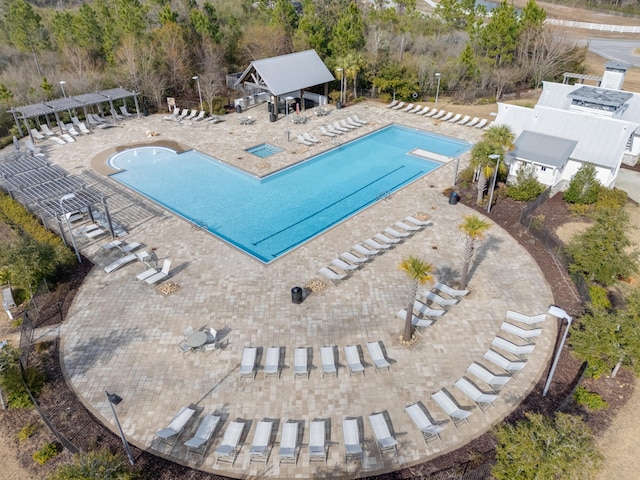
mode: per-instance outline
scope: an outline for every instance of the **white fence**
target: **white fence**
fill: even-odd
[[[581,22],[552,19],[547,19],[545,23],[572,28],[579,28],[606,32],[629,33],[640,33],[640,26],[632,26],[612,25]]]

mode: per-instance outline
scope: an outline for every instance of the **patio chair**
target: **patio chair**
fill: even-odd
[[[439,282],[434,285],[433,289],[440,292],[445,294],[451,297],[460,297],[465,296],[470,292],[467,290],[460,290],[454,289],[441,282]]]
[[[383,452],[393,450],[397,454],[397,447],[398,443],[390,432],[389,426],[385,417],[384,413],[378,413],[369,415],[369,420],[373,429],[376,442],[380,454],[382,457]]]
[[[165,443],[169,444],[171,447],[175,445],[180,435],[191,418],[196,412],[196,408],[192,406],[187,407],[182,407],[178,413],[173,418],[168,425],[168,426],[163,429],[156,432],[155,434],[160,440],[160,444]]]
[[[64,133],[66,134],[61,134],[60,137],[61,138],[67,143],[73,143],[76,141],[71,135]]]
[[[524,360],[511,360],[506,357],[493,349],[489,349],[482,357],[487,360],[500,367],[511,375],[513,376],[520,371],[525,367],[527,362]]]
[[[333,128],[335,127],[331,125],[327,125],[326,129],[327,131],[328,132],[333,134],[337,136],[342,135],[342,133],[345,133],[340,129]]]
[[[135,242],[128,242],[117,246],[121,252],[125,254],[130,253],[142,246],[142,243],[137,242],[133,241]]]
[[[358,244],[356,244],[352,246],[353,251],[354,250],[358,253],[362,254],[366,256],[373,256],[377,255],[381,253],[381,251],[376,249],[371,249],[367,248],[362,245]]]
[[[65,145],[67,142],[61,138],[54,135],[49,137],[51,140],[60,145]]]
[[[506,314],[506,319],[511,320],[517,321],[529,325],[535,325],[545,320],[546,320],[546,314],[541,314],[533,316],[528,316],[514,311],[508,310]]]
[[[417,332],[422,334],[421,329],[426,328],[433,324],[433,320],[425,319],[419,317],[412,313],[412,326],[415,327]],[[404,321],[406,318],[406,309],[402,309],[395,315]]]
[[[46,124],[42,124],[40,127],[42,134],[43,134],[50,137],[55,135],[55,133],[54,132],[50,130],[49,126]]]
[[[446,313],[446,310],[437,309],[433,309],[421,302],[415,300],[414,305],[414,310],[418,312],[422,315],[430,317],[436,317],[434,318],[440,317]]]
[[[171,259],[165,259],[163,263],[162,269],[157,273],[149,277],[144,279],[145,283],[152,285],[167,278],[169,274],[171,266]]]
[[[539,336],[542,332],[542,328],[532,328],[526,329],[506,321],[501,324],[500,330],[504,331],[517,336],[523,339],[528,339],[533,338]]]
[[[467,124],[471,118],[470,115],[468,115],[464,116],[457,124],[457,125],[462,126]]]
[[[328,137],[335,137],[338,136],[334,133],[329,132],[324,126],[321,126],[320,129],[321,134]]]
[[[297,142],[303,145],[308,146],[313,146],[314,144],[315,143],[305,140],[301,134],[297,134],[296,137]]]
[[[363,243],[367,245],[367,246],[371,248],[379,251],[382,250],[387,250],[392,248],[392,245],[390,244],[379,243],[372,239],[365,239]]]
[[[468,418],[472,413],[468,410],[462,409],[444,388],[432,394],[431,397],[443,410],[450,418],[457,431],[459,425],[464,422],[469,423]]]
[[[300,447],[298,440],[298,421],[289,421],[283,424],[283,425],[279,450],[278,454],[279,458],[279,464],[286,463],[292,463],[297,466]]]
[[[445,115],[446,113],[446,111],[444,110],[439,110],[436,114],[431,117],[431,118],[435,120],[439,119]]]
[[[428,226],[432,224],[431,220],[420,220],[416,218],[413,216],[409,216],[405,217],[404,222],[415,225],[421,227]]]
[[[347,125],[350,125],[354,127],[358,128],[362,126],[363,125],[359,123],[354,121],[351,117],[347,117],[344,121],[345,121]]]
[[[474,117],[466,126],[470,127],[474,127],[475,125],[479,123],[480,119],[478,117]]]
[[[406,407],[405,411],[410,417],[415,425],[422,433],[425,442],[428,446],[430,441],[436,439],[442,440],[439,433],[446,428],[442,425],[435,425],[428,414],[428,412],[421,402],[417,402]]]
[[[390,363],[385,357],[381,347],[380,342],[367,342],[367,348],[376,368],[376,373],[378,369],[386,368],[390,372]]]
[[[34,139],[41,140],[45,138],[45,136],[36,129],[35,128],[31,128],[33,129],[30,129],[30,132]]]
[[[393,238],[385,236],[385,235],[381,233],[377,233],[374,235],[374,239],[388,245],[394,245],[399,243],[402,241],[400,238],[394,237]]]
[[[452,118],[447,121],[450,123],[455,123],[459,121],[461,119],[462,115],[458,113]]]
[[[416,114],[422,110],[424,108],[420,105],[416,105],[413,109],[409,110],[408,113]]]
[[[339,282],[343,280],[347,277],[347,274],[339,274],[330,269],[326,267],[321,267],[318,271],[319,275],[320,274],[327,279],[333,282],[335,286]]]
[[[420,116],[424,115],[429,111],[431,107],[427,106],[424,106],[422,109],[416,112],[415,113],[415,114]]]
[[[467,124],[467,126],[470,126],[481,129],[482,128],[487,124],[488,120],[486,119],[481,119],[478,124],[472,125]]]
[[[334,122],[332,126],[334,130],[345,133],[350,131],[351,129],[341,126],[337,120],[336,122]]]
[[[350,371],[350,376],[355,373],[361,373],[364,377],[365,369],[360,360],[360,355],[358,351],[357,346],[353,345],[345,346],[345,351],[347,363]]]
[[[427,300],[433,303],[443,307],[447,307],[455,305],[459,302],[459,298],[450,298],[446,299],[442,297],[434,292],[427,290],[425,290],[419,294]]]
[[[126,118],[124,116],[119,114],[112,108],[111,110],[110,108],[110,113],[114,120],[122,120]]]
[[[159,271],[159,269],[152,267],[137,275],[136,278],[138,280],[145,280],[150,277],[157,274]]]
[[[310,373],[308,363],[308,349],[305,347],[295,348],[294,355],[294,377],[299,376],[304,376],[308,378]]]
[[[363,264],[371,260],[371,258],[367,257],[359,257],[350,252],[346,251],[340,254],[340,258],[355,264]]]
[[[351,271],[355,271],[360,268],[363,264],[349,264],[338,258],[331,260],[331,265],[332,265],[341,269],[347,272]]]
[[[122,105],[124,106],[120,106],[119,109],[123,116],[127,117],[131,117],[133,116],[132,114],[128,112],[126,105]]]
[[[314,143],[321,143],[321,141],[320,140],[316,138],[311,136],[308,132],[304,132],[302,135],[303,138],[307,141]]]
[[[508,375],[499,375],[492,372],[484,366],[477,362],[474,362],[465,370],[491,387],[493,391],[497,393],[502,388],[503,388],[512,377]]]
[[[444,122],[449,121],[453,116],[454,115],[453,112],[448,112],[445,116],[441,118],[441,121]]]
[[[405,102],[401,101],[395,105],[390,108],[393,110],[399,110],[405,106]]]
[[[33,142],[29,137],[25,141],[25,146],[27,150],[32,156],[39,157],[43,157],[45,156],[42,152],[41,154],[40,148],[35,146]]]
[[[116,270],[132,262],[136,261],[138,257],[134,254],[130,254],[125,256],[118,259],[105,267],[104,269],[106,273],[111,273]]]
[[[399,102],[398,100],[394,100],[385,106],[385,108],[391,108],[396,106]]]
[[[334,354],[335,346],[322,346],[321,351],[322,372],[323,378],[327,374],[334,374],[337,378],[338,374],[335,362],[335,352]]]
[[[358,126],[352,125],[347,123],[345,119],[341,119],[339,122],[340,126],[347,129],[348,130],[353,130],[357,128],[358,128]]]
[[[177,346],[179,351],[183,354],[183,358],[192,353],[194,353],[194,349],[189,345],[185,339],[184,339],[179,342]]]
[[[351,118],[356,122],[361,124],[363,125],[367,125],[368,123],[368,121],[363,120],[358,117],[357,114],[353,114]]]
[[[343,421],[343,430],[345,453],[345,461],[346,461],[352,458],[357,458],[361,459],[363,455],[362,443],[360,439],[360,433],[359,422],[357,418],[345,418]]]
[[[454,386],[472,400],[473,400],[483,413],[485,413],[486,409],[493,406],[493,402],[498,398],[498,395],[494,393],[486,393],[481,391],[475,384],[465,377],[462,377],[454,383]]]
[[[262,462],[267,464],[271,449],[271,437],[273,425],[272,421],[263,420],[257,424],[250,450],[249,449],[250,464],[255,461]]]
[[[400,232],[390,227],[388,227],[384,229],[384,233],[386,233],[391,236],[399,239],[403,239],[408,237],[412,234],[411,233],[407,231]]]
[[[408,112],[415,107],[413,103],[409,103],[409,104],[404,107],[405,108],[399,109],[402,112]]]
[[[394,226],[399,227],[407,231],[408,232],[414,232],[420,230],[421,228],[420,226],[416,225],[409,224],[401,221],[399,221],[394,224]]]
[[[431,117],[435,115],[438,111],[438,109],[436,108],[434,108],[427,113],[425,113],[425,117]]]
[[[320,462],[327,463],[328,451],[328,446],[326,440],[326,425],[324,420],[315,420],[310,422],[309,435],[309,463]]]
[[[280,368],[280,347],[268,347],[266,353],[266,357],[264,369],[264,374],[265,378],[268,376],[275,375],[280,378],[281,369]]]
[[[187,447],[187,455],[190,453],[199,453],[203,459],[209,442],[217,426],[220,421],[221,417],[216,415],[208,414],[202,420],[195,434],[183,445]]]
[[[80,122],[78,126],[79,129],[81,133],[85,134],[89,134],[93,133],[89,130],[84,122]]]
[[[196,109],[192,109],[189,115],[184,118],[186,120],[193,120],[198,114],[198,110]]]
[[[255,363],[257,351],[256,347],[244,347],[243,351],[239,373],[241,378],[247,376],[255,378],[256,372]]]
[[[198,115],[194,118],[194,121],[200,121],[204,120],[206,113],[204,110],[201,110]]]
[[[499,348],[505,351],[515,355],[519,357],[527,355],[533,352],[535,348],[535,344],[516,344],[508,340],[498,336],[495,336],[493,340],[491,345]]]
[[[230,463],[232,467],[242,447],[238,448],[239,442],[245,427],[245,422],[234,421],[229,424],[223,436],[220,446],[215,450],[216,460],[216,464],[220,461]]]

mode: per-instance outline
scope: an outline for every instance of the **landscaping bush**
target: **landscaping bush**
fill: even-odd
[[[600,410],[604,409],[608,407],[608,403],[597,393],[588,391],[584,386],[578,386],[574,394],[574,398],[577,404],[586,407],[590,410]]]
[[[55,457],[58,453],[58,446],[53,443],[47,443],[39,450],[34,453],[32,457],[34,461],[40,465],[44,465],[48,461]]]
[[[47,480],[134,480],[138,476],[133,472],[129,471],[122,457],[105,450],[75,455],[71,464],[62,465],[56,469],[54,473],[47,478]]]
[[[608,291],[604,287],[597,285],[590,285],[589,288],[589,293],[591,300],[591,304],[592,308],[597,309],[608,310],[612,307],[611,302],[608,296]]]
[[[597,209],[622,209],[625,205],[627,201],[627,194],[625,191],[615,188],[611,189],[607,188],[601,188],[598,193],[597,200],[595,207]]]
[[[594,204],[598,199],[599,192],[603,188],[596,177],[596,169],[594,165],[590,163],[584,163],[570,180],[569,187],[564,193],[564,200],[569,203],[582,204]]]
[[[7,397],[7,403],[10,408],[31,408],[33,405],[21,377],[18,351],[9,346],[5,346],[0,352],[0,385],[3,389]],[[33,367],[28,367],[25,371],[25,381],[34,396],[38,394],[44,385],[45,376]]]
[[[19,441],[25,440],[31,437],[36,433],[38,429],[38,425],[34,423],[28,423],[19,431],[17,436]]]
[[[532,201],[545,191],[546,187],[537,180],[536,169],[533,165],[525,165],[527,166],[522,166],[518,169],[515,182],[507,187],[507,195],[514,200],[528,202]]]

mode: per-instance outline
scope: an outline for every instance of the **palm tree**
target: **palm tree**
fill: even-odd
[[[412,255],[410,255],[402,261],[398,267],[407,274],[411,281],[407,296],[407,312],[403,336],[403,341],[410,341],[412,338],[413,330],[412,321],[413,309],[419,286],[433,281],[433,277],[430,275],[433,270],[433,265],[424,261],[421,259]]]
[[[487,231],[490,227],[491,223],[475,215],[468,215],[464,217],[464,222],[459,225],[459,227],[466,237],[463,258],[464,260],[461,277],[461,283],[460,288],[462,289],[466,288],[468,281],[468,272],[470,263],[473,257],[476,243],[484,238]]]
[[[482,140],[473,147],[471,154],[471,165],[479,171],[477,187],[477,204],[481,205],[483,201],[484,193],[487,187],[488,180],[494,173],[496,166],[496,161],[490,157],[493,155],[502,155],[513,148],[514,134],[507,125],[499,125],[490,127],[483,136]],[[506,165],[502,162],[499,167],[506,170]]]

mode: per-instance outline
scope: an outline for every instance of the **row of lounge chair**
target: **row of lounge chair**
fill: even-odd
[[[265,355],[265,364],[262,370],[265,378],[272,376],[280,377],[283,366],[283,358],[285,350],[283,347],[267,347]],[[303,376],[309,379],[313,352],[313,347],[302,347],[294,349],[294,358],[293,373],[294,377]],[[259,369],[257,360],[258,348],[254,347],[244,347],[239,372],[241,378],[246,377],[255,378]],[[333,375],[338,376],[337,366],[339,365],[337,346],[323,346],[320,350],[322,369],[322,375]],[[356,345],[350,345],[344,347],[347,365],[351,374],[365,374],[365,369],[361,357],[360,348]],[[368,342],[366,346],[372,361],[376,369],[390,369],[390,363],[384,354],[381,342]]]
[[[183,108],[181,112],[177,107],[172,115],[164,116],[163,119],[177,122],[188,121],[208,121],[214,123],[218,123],[224,121],[224,119],[217,115],[212,115],[208,117],[204,110],[199,111],[196,109]]]
[[[343,134],[351,131],[360,127],[368,124],[368,122],[359,118],[356,114],[346,118],[325,126],[321,126],[320,129],[321,134],[328,137],[336,137]]]
[[[339,258],[333,259],[329,267],[322,267],[317,271],[320,275],[336,284],[345,279],[352,273],[356,271],[372,258],[391,248],[412,235],[416,231],[433,223],[429,220],[422,221],[414,216],[407,216],[403,221],[395,222],[394,228],[390,227],[368,239],[364,240],[361,244],[356,244],[352,246],[352,251],[346,251],[340,254]],[[336,267],[339,271],[335,271]]]
[[[432,119],[468,127],[482,128],[487,127],[488,120],[477,117],[471,118],[471,115],[455,114],[442,109],[432,108],[427,106],[415,105],[412,102],[407,105],[403,102],[394,100],[386,106],[388,108],[414,114],[432,118]]]
[[[470,292],[467,290],[460,290],[454,289],[438,281],[434,286],[432,290],[424,290],[418,294],[424,302],[429,302],[440,307],[435,309],[418,300],[414,301],[412,316],[412,324],[419,333],[421,328],[425,328],[433,324],[434,318],[438,318],[444,315],[449,307],[458,303],[461,297],[465,296]],[[395,315],[401,319],[406,319],[407,309],[402,309]],[[447,294],[448,298],[442,297],[439,293]]]

